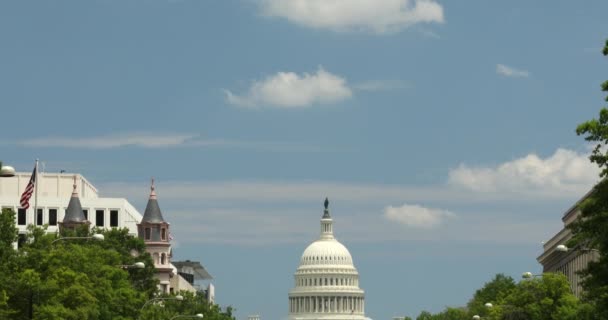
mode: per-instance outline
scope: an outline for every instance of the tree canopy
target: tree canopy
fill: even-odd
[[[580,124],[576,129],[577,135],[583,135],[586,141],[594,143],[594,148],[590,157],[590,161],[597,164],[601,171],[600,175],[601,181],[595,186],[590,194],[579,206],[581,213],[579,218],[569,226],[573,235],[573,239],[570,244],[579,248],[598,250],[600,257],[598,261],[590,262],[582,273],[584,277],[582,284],[585,291],[584,299],[592,304],[598,317],[602,319],[608,319],[608,231],[608,182],[608,132],[608,110],[605,106],[599,113],[599,117]],[[602,91],[608,92],[608,80],[601,85]],[[603,49],[603,54],[608,56],[608,39]],[[605,100],[608,101],[608,95]]]
[[[447,307],[436,315],[423,310],[415,320],[472,320],[474,315],[479,315],[480,319],[497,320],[586,320],[595,319],[588,305],[580,301],[572,294],[567,279],[563,274],[553,273],[546,273],[537,278],[523,280],[517,283],[512,278],[499,273],[481,288],[476,291],[466,307]],[[491,303],[491,308],[485,305]]]
[[[48,234],[44,228],[29,226],[25,241],[19,250],[14,250],[13,245],[17,239],[17,229],[15,225],[15,213],[10,209],[3,209],[0,218],[0,319],[83,320],[118,320],[137,319],[145,314],[145,319],[167,319],[176,315],[204,313],[206,319],[232,320],[231,309],[223,311],[217,306],[207,303],[202,294],[182,293],[185,298],[174,306],[169,299],[163,304],[152,303],[142,311],[142,306],[151,299],[162,297],[157,295],[157,281],[154,277],[155,270],[150,255],[146,252],[144,241],[128,234],[128,229],[94,229],[90,231],[86,228],[73,231],[67,231],[61,236],[80,237],[88,237],[95,233],[102,233],[105,237],[104,241],[85,239],[58,240],[58,234]],[[143,269],[127,268],[137,262],[142,262],[146,265]]]

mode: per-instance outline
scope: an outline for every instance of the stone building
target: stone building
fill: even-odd
[[[169,237],[169,224],[164,219],[157,200],[157,196],[155,191],[154,180],[152,180],[151,186],[151,190],[142,221],[137,225],[138,237],[144,240],[146,246],[146,250],[152,257],[156,271],[156,276],[159,281],[159,288],[162,293],[170,293],[171,278],[175,275],[173,266],[171,263],[171,245]]]
[[[563,224],[563,228],[549,240],[544,243],[543,248],[543,253],[536,259],[543,267],[543,272],[557,272],[565,274],[569,281],[573,293],[580,298],[583,291],[581,285],[581,276],[577,273],[584,269],[589,262],[599,258],[597,252],[589,250],[580,247],[570,248],[565,252],[558,249],[558,246],[565,245],[572,237],[571,231],[568,229],[568,225],[577,219],[580,215],[579,204],[590,196],[592,192],[592,190],[566,211],[562,217]]]

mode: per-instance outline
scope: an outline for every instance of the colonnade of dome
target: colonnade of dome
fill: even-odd
[[[300,296],[298,297],[290,297],[290,313],[326,313],[330,314],[334,313],[357,314],[364,314],[364,298],[356,296]]]

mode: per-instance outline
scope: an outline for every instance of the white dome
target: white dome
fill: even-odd
[[[310,244],[303,252],[300,262],[300,266],[308,266],[321,265],[325,266],[330,265],[340,265],[353,267],[353,263],[351,255],[347,248],[335,239],[319,239]]]
[[[320,237],[306,248],[301,256],[300,263],[294,275],[294,286],[289,293],[289,320],[365,320],[365,293],[359,286],[359,275],[354,265],[352,257],[348,249],[333,237],[333,221],[327,209],[328,201],[326,199],[324,215],[321,219],[321,232]]]

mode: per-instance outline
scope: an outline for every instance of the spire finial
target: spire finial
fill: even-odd
[[[77,175],[73,175],[73,191],[72,196],[77,196]]]
[[[151,191],[150,195],[150,199],[156,199],[155,187],[154,183],[155,181],[154,177],[151,177],[151,185],[150,187]]]
[[[325,210],[328,210],[329,202],[328,198],[326,196],[324,203]]]

